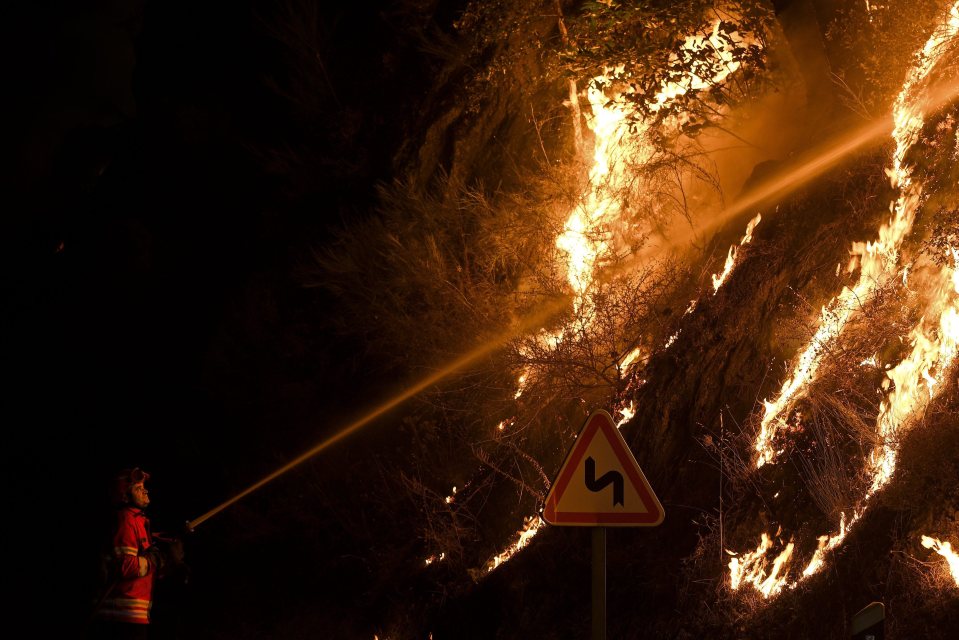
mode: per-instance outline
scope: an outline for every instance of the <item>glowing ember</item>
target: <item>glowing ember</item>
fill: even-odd
[[[667,349],[673,345],[678,338],[681,331],[677,331],[668,338],[664,344],[664,349]]]
[[[518,399],[523,394],[528,378],[528,372],[524,372],[524,373],[520,375],[517,381],[517,390],[514,395],[514,399]]]
[[[951,574],[958,587],[959,585],[959,555],[953,550],[950,541],[940,541],[939,539],[923,535],[920,543],[927,549],[931,549],[946,559]]]
[[[621,418],[616,425],[617,429],[621,428],[623,424],[627,422],[635,416],[635,403],[631,401],[628,406],[621,408],[619,411]]]

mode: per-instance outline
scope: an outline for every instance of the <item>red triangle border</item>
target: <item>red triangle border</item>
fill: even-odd
[[[592,526],[656,526],[662,522],[665,514],[660,503],[653,493],[649,484],[621,436],[617,431],[611,416],[605,411],[597,411],[590,416],[568,455],[559,475],[549,493],[543,512],[544,519],[553,525]],[[600,512],[557,512],[556,507],[563,495],[588,448],[593,439],[601,429],[646,509],[646,513]]]

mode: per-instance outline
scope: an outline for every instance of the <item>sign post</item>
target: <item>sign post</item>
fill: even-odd
[[[592,536],[592,565],[591,569],[592,577],[592,640],[605,640],[606,636],[606,527],[594,527],[591,532]]]
[[[855,640],[884,640],[884,606],[882,602],[872,602],[854,615],[851,624],[851,637]]]
[[[581,526],[592,527],[592,640],[605,640],[606,622],[606,527],[658,526],[666,514],[609,413],[598,410],[588,418],[551,487],[545,502],[543,518],[551,524],[559,526]]]

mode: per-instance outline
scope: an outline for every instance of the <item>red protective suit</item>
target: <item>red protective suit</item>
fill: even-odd
[[[118,520],[113,540],[113,549],[117,571],[114,584],[98,612],[99,617],[116,621],[143,624],[149,624],[155,568],[144,552],[152,546],[149,521],[141,509],[131,505],[125,505],[117,511]]]

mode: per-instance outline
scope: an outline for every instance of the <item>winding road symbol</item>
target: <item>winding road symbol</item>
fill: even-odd
[[[613,484],[613,506],[619,505],[624,506],[624,482],[623,475],[617,471],[609,471],[597,479],[595,476],[595,460],[591,457],[587,457],[585,463],[585,485],[588,490],[594,492],[599,492],[609,485]]]
[[[597,411],[587,419],[551,486],[545,501],[542,518],[553,525],[598,527],[607,526],[657,526],[664,520],[664,511],[613,419],[607,411]]]

